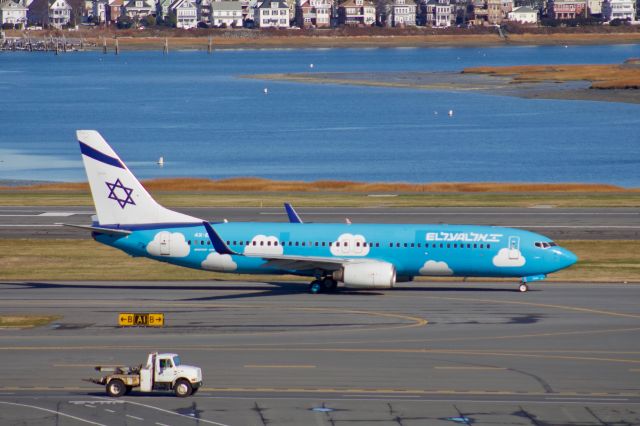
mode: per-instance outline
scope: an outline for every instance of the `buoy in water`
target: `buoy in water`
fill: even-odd
[[[268,88],[264,88],[263,91],[265,95],[268,94]]]
[[[310,68],[314,68],[314,64],[312,62],[309,66]]]
[[[162,167],[164,164],[164,159],[161,155],[161,158],[160,156],[157,162],[158,165]]]
[[[454,115],[454,114],[453,110],[449,110],[448,113],[448,114],[450,117]]]

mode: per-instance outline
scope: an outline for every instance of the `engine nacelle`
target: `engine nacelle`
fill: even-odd
[[[385,262],[366,262],[362,263],[353,263],[344,265],[339,271],[334,272],[333,276],[335,280],[343,282],[346,287],[350,288],[371,289],[392,288],[396,282],[396,270],[393,264]]]

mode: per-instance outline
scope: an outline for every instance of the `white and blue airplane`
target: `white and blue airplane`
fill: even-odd
[[[409,281],[418,276],[485,277],[518,277],[522,293],[528,290],[527,283],[543,280],[549,274],[571,266],[577,261],[576,255],[540,234],[510,228],[472,225],[396,224],[304,223],[292,207],[286,206],[289,223],[255,223],[212,222],[170,210],[158,204],[144,188],[100,134],[93,130],[78,130],[77,135],[97,214],[90,226],[74,225],[92,231],[93,238],[100,243],[117,248],[135,257],[139,256],[190,268],[242,274],[290,274],[314,278],[309,287],[311,293],[335,290],[340,282],[347,288],[364,289],[389,289],[398,282]]]

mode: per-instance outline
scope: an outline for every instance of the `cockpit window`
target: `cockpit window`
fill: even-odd
[[[536,242],[533,244],[537,247],[545,249],[556,246],[558,245],[555,242],[551,241],[549,242]]]

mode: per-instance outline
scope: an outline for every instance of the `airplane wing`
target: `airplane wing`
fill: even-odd
[[[370,259],[356,259],[348,258],[326,257],[283,255],[256,254],[245,256],[263,259],[267,261],[262,267],[273,267],[288,270],[312,270],[319,269],[325,271],[335,271],[340,270],[342,266],[348,263],[374,263],[378,261]]]
[[[326,271],[337,271],[344,265],[348,263],[375,263],[379,262],[373,259],[329,257],[286,255],[260,254],[258,253],[249,255],[236,252],[230,248],[208,222],[203,221],[203,225],[207,231],[212,242],[213,246],[217,253],[264,259],[267,262],[262,266],[267,267],[274,267],[286,270],[311,270],[320,269]]]

